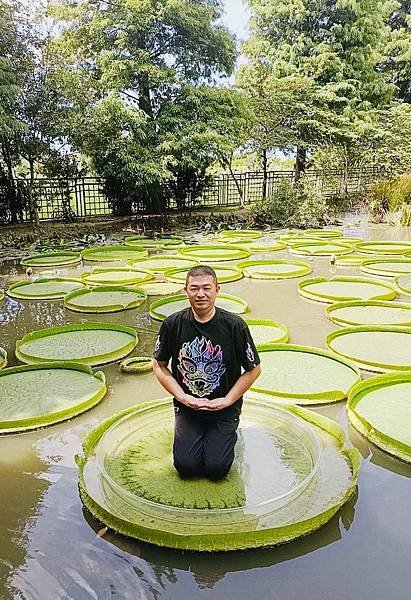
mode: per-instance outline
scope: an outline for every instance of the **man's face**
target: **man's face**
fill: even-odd
[[[187,295],[192,309],[198,314],[206,314],[211,310],[215,303],[216,297],[220,288],[216,285],[215,281],[211,275],[201,275],[197,276],[190,276],[185,289]]]

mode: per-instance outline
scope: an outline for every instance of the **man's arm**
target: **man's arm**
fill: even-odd
[[[176,380],[165,362],[160,362],[153,358],[153,371],[159,382],[165,390],[180,402],[190,408],[195,409],[201,408],[203,402],[188,394],[186,394]]]
[[[236,382],[224,398],[219,398],[209,401],[202,401],[198,408],[216,411],[224,409],[235,403],[252,385],[261,373],[261,367],[259,363],[252,369],[243,373]]]

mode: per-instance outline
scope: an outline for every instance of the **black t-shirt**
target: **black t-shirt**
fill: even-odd
[[[153,356],[157,361],[167,363],[171,360],[171,368],[172,374],[186,393],[198,398],[213,399],[226,396],[241,375],[242,369],[249,371],[259,364],[260,360],[248,327],[242,318],[227,311],[216,307],[215,315],[209,321],[202,323],[195,319],[192,309],[188,308],[173,314],[163,321],[155,346]],[[220,411],[212,412],[200,411],[204,414],[217,416],[241,412],[242,397],[231,406]],[[189,408],[174,399],[175,405],[196,413],[200,412]]]

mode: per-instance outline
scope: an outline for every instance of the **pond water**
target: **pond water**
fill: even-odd
[[[161,397],[165,394],[151,373],[138,376],[121,374],[117,363],[103,367],[110,385],[106,398],[94,409],[70,421],[37,431],[0,437],[1,510],[0,515],[0,598],[89,600],[124,599],[248,599],[251,594],[259,598],[297,600],[342,600],[362,598],[377,600],[408,600],[410,596],[409,569],[411,562],[411,467],[378,450],[347,425],[344,402],[315,410],[338,421],[347,431],[350,443],[359,449],[363,458],[360,472],[358,492],[326,526],[305,538],[274,548],[214,555],[167,550],[138,542],[105,530],[82,506],[78,493],[74,455],[81,451],[81,440],[85,433],[107,416],[136,403]],[[336,328],[326,318],[324,304],[305,299],[297,293],[298,279],[264,281],[245,278],[222,286],[222,291],[246,298],[251,309],[246,317],[278,320],[289,328],[291,342],[325,348],[325,336]],[[150,354],[160,324],[148,316],[148,302],[136,309],[109,315],[82,315],[65,310],[61,301],[23,302],[6,297],[0,304],[0,345],[8,350],[10,366],[17,363],[14,354],[15,341],[27,332],[56,325],[86,321],[107,321],[135,327],[139,334],[138,355]],[[393,240],[411,240],[410,231],[381,226],[346,229],[345,233],[370,239]],[[338,268],[330,265],[328,258],[312,259],[313,276],[354,275],[365,277],[357,268]],[[4,260],[0,268],[2,289],[25,275],[17,260]],[[54,270],[58,276],[78,276],[84,268],[76,266]],[[287,249],[279,252],[254,255],[255,259],[272,258],[293,258]],[[411,296],[398,296],[397,301],[410,302]]]

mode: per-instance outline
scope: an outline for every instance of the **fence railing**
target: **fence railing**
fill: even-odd
[[[112,209],[105,190],[105,178],[83,177],[75,179],[35,179],[31,193],[37,208],[38,218],[42,220],[67,220],[84,219],[113,215]],[[235,177],[227,174],[216,176],[203,192],[202,196],[193,200],[187,199],[185,207],[191,209],[195,207],[220,208],[253,203],[261,198],[265,185],[267,196],[274,195],[280,182],[285,179],[294,180],[294,171],[269,171],[265,181],[263,172],[236,173]],[[316,188],[324,198],[355,196],[367,190],[371,184],[381,176],[379,170],[370,168],[343,173],[336,171],[306,171],[304,177],[312,180]],[[0,187],[0,202],[3,206],[0,216],[0,223],[6,223],[16,219],[21,222],[30,222],[33,218],[28,200],[29,181],[20,178],[16,183],[15,201],[19,205],[12,210],[4,208],[5,191]],[[144,214],[144,207],[136,200],[133,204],[133,214]],[[167,205],[167,210],[173,210],[178,207],[172,202]]]

